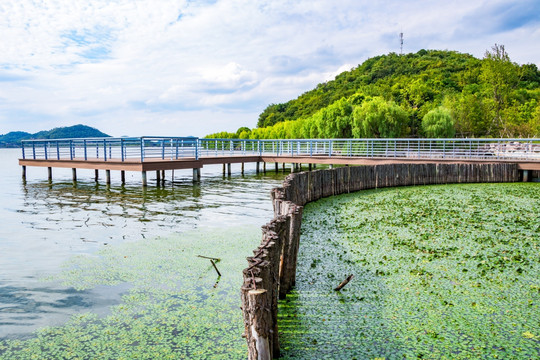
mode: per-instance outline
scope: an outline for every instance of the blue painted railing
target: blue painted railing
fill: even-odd
[[[22,159],[125,161],[177,160],[185,158],[244,156],[248,155],[263,156],[310,156],[387,158],[430,159],[456,159],[525,160],[540,161],[540,139],[309,139],[281,140],[217,139],[205,139],[190,137],[139,137],[135,138],[106,138],[26,140],[22,142]]]

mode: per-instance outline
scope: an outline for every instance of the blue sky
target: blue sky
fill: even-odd
[[[31,132],[80,123],[96,127],[114,136],[164,135],[199,136],[221,130],[235,131],[240,126],[255,127],[258,115],[268,104],[287,101],[373,56],[399,51],[399,32],[404,32],[404,52],[415,52],[421,49],[446,49],[469,53],[481,58],[495,43],[504,44],[513,62],[540,64],[540,4],[539,0],[441,1],[415,0],[410,1],[320,0],[217,0],[211,1],[151,0],[1,0],[0,6],[0,134],[18,130]]]

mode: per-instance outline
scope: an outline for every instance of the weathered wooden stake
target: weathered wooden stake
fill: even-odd
[[[271,325],[272,321],[270,313],[268,310],[270,306],[268,302],[267,290],[263,289],[258,290],[250,290],[248,293],[249,306],[251,315],[249,320],[250,326],[249,330],[251,335],[252,343],[248,344],[249,350],[248,359],[253,360],[272,360],[270,342],[271,335],[269,331],[272,327]]]

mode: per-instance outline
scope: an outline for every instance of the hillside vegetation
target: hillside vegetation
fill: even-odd
[[[36,139],[53,139],[72,138],[95,137],[108,137],[110,136],[92,127],[91,127],[80,124],[68,127],[59,127],[46,131],[42,131],[32,134],[31,133],[18,131],[14,132],[10,132],[4,135],[0,135],[0,147],[13,147],[20,146],[21,140]]]
[[[453,51],[426,50],[404,55],[392,53],[371,58],[352,70],[340,74],[334,80],[319,84],[316,88],[282,104],[270,104],[259,116],[257,128],[253,129],[242,127],[236,133],[220,132],[206,137],[267,139],[272,138],[356,138],[415,137],[527,137],[540,136],[540,72],[535,64],[519,65],[512,62],[503,45],[495,45],[482,59]]]

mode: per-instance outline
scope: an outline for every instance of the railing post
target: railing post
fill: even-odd
[[[144,156],[145,158],[144,149],[144,139],[142,136],[140,139],[140,152],[141,162],[144,162]],[[143,172],[144,176],[143,174],[144,179],[146,175],[146,172]],[[143,180],[143,184],[144,186],[144,182]]]
[[[25,149],[24,145],[25,145],[24,141],[22,142],[21,142],[22,158],[25,159]]]
[[[258,150],[259,156],[262,156],[263,150],[261,146],[261,143],[260,138],[257,142],[258,146]]]
[[[35,146],[35,142],[32,141],[32,145],[33,157],[34,161],[36,159]]]
[[[333,149],[333,143],[331,139],[329,142],[329,157],[333,156],[332,155]]]
[[[48,160],[47,146],[48,142],[44,142],[44,152],[45,160]]]
[[[57,140],[56,146],[57,144],[56,148],[57,152],[57,160],[60,160],[60,152],[59,147],[59,143]]]
[[[314,156],[313,155],[313,140],[310,140],[310,157]]]
[[[97,141],[96,144],[96,159],[99,159],[99,145]]]
[[[87,160],[87,140],[85,139],[83,140],[84,152],[84,158],[86,162]]]
[[[443,158],[446,158],[446,152],[445,150],[446,146],[446,142],[447,141],[443,140]]]
[[[165,143],[164,139],[161,139],[162,151],[162,160],[164,160],[165,154]]]
[[[106,140],[103,140],[104,152],[104,161],[107,161],[107,147]]]
[[[197,138],[195,142],[195,159],[198,160],[199,158],[198,149],[199,141],[201,141]]]
[[[124,143],[123,145],[124,140],[122,139],[120,139],[120,143],[121,157],[121,161],[124,162]]]

